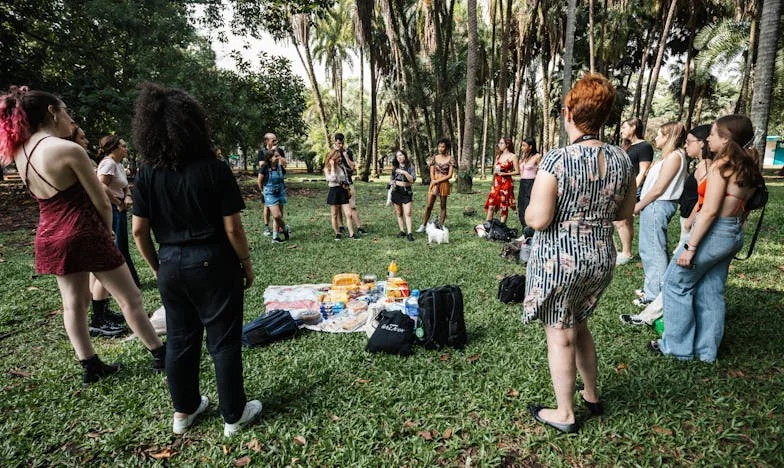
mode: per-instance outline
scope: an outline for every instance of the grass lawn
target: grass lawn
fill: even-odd
[[[327,184],[293,179],[288,182],[287,218],[294,230],[291,242],[274,245],[262,233],[260,204],[251,198],[243,215],[251,244],[257,282],[246,294],[245,321],[262,314],[262,292],[267,285],[328,282],[335,273],[347,272],[384,274],[392,257],[411,286],[422,289],[443,284],[459,284],[464,294],[469,343],[464,352],[419,350],[408,359],[365,352],[366,335],[303,332],[295,340],[243,351],[246,392],[265,404],[261,421],[229,440],[223,438],[212,365],[205,348],[203,354],[201,391],[211,399],[211,408],[185,436],[171,434],[172,408],[164,376],[150,372],[150,356],[138,341],[93,340],[103,359],[124,363],[120,373],[87,388],[81,388],[81,370],[62,326],[61,302],[54,276],[35,276],[31,229],[0,233],[0,465],[141,465],[154,464],[240,466],[249,460],[256,466],[305,465],[309,466],[554,465],[784,465],[784,236],[781,180],[770,180],[771,199],[762,236],[752,259],[731,265],[727,295],[726,333],[716,365],[652,356],[644,346],[656,333],[651,329],[621,326],[618,315],[632,311],[633,290],[643,283],[639,260],[618,269],[590,324],[598,347],[600,389],[606,408],[605,416],[589,418],[586,408],[576,403],[582,428],[578,435],[563,436],[535,422],[526,411],[529,403],[555,404],[547,366],[544,335],[540,325],[522,326],[519,306],[505,306],[495,299],[499,277],[523,269],[498,257],[502,245],[475,238],[472,229],[479,221],[489,182],[476,182],[474,195],[453,195],[449,201],[450,244],[429,246],[423,233],[412,244],[394,237],[398,229],[382,183],[357,183],[361,217],[370,234],[359,241],[334,242],[325,201]],[[134,250],[148,313],[161,303],[152,274]],[[414,207],[415,226],[423,213],[424,187],[416,187]],[[464,217],[463,207],[476,207],[477,215]],[[673,220],[670,239],[677,238],[677,220]],[[517,227],[516,213],[510,214],[510,225]]]

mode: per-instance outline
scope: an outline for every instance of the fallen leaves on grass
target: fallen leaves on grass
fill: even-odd
[[[626,363],[619,363],[614,369],[614,370],[616,373],[620,373],[621,371],[626,370],[628,366],[627,365]]]
[[[18,370],[19,369],[14,369],[8,373],[12,376],[23,378],[31,377],[34,373]]]
[[[444,432],[442,436],[443,439],[447,440],[451,438],[453,434],[453,429],[450,427],[444,431]]]
[[[361,384],[366,384],[370,382],[370,379],[361,379],[357,378],[359,379],[355,379],[354,383]]]
[[[237,467],[242,467],[247,465],[251,463],[251,458],[248,456],[243,456],[243,457],[236,459],[233,461],[233,465]]]
[[[222,450],[224,455],[229,455],[231,452],[231,448],[228,446],[224,444],[222,444]]]
[[[246,444],[247,448],[254,451],[255,452],[262,452],[262,449],[260,441],[256,438],[255,438]]]
[[[306,439],[302,436],[298,436],[294,437],[294,442],[298,445],[302,446],[306,445]]]
[[[49,318],[59,315],[62,315],[63,312],[62,309],[57,309],[47,313],[46,317]]]
[[[743,371],[736,369],[730,369],[729,371],[728,369],[728,374],[732,377],[737,378],[741,378],[745,377],[745,374],[743,372]]]
[[[513,388],[509,390],[506,395],[509,397],[517,398],[519,395],[520,394],[519,391]]]
[[[674,433],[670,430],[659,426],[655,426],[651,429],[658,434],[670,436]]]
[[[449,360],[450,356],[448,353],[444,353],[439,356],[439,360],[441,361],[445,361]]]
[[[331,418],[331,419],[333,422],[337,422],[341,420],[341,418],[340,417],[336,415],[332,415]]]
[[[416,427],[416,423],[410,420],[408,420],[403,423],[404,427],[411,428]]]
[[[287,246],[287,249],[296,249],[299,247],[295,244],[291,244]]]
[[[153,459],[160,460],[169,459],[176,454],[171,448],[166,447],[156,452],[149,452],[150,457],[155,458]]]
[[[480,354],[475,354],[467,358],[468,363],[472,363],[480,359]]]
[[[420,431],[416,434],[418,435],[424,439],[425,441],[429,441],[433,440],[433,437],[430,431]]]
[[[27,291],[35,291],[39,290],[39,288],[34,286],[31,286],[26,288]]]

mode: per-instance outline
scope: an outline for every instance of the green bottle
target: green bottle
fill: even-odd
[[[661,317],[654,321],[654,328],[659,336],[663,336],[664,326],[663,317]]]

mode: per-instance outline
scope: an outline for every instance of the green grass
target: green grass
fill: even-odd
[[[310,466],[551,465],[784,465],[784,271],[782,183],[769,183],[772,197],[758,249],[750,261],[733,263],[728,286],[726,333],[717,364],[682,362],[649,354],[644,344],[655,336],[653,329],[623,327],[617,315],[631,311],[632,290],[643,283],[638,261],[620,268],[590,323],[598,347],[600,388],[607,410],[605,417],[591,419],[578,403],[581,433],[562,437],[534,422],[525,409],[530,402],[554,403],[547,365],[543,329],[537,324],[522,326],[519,307],[500,304],[495,298],[499,276],[523,269],[498,257],[501,245],[476,238],[471,230],[482,216],[464,217],[462,208],[472,206],[480,213],[489,183],[478,182],[475,194],[450,197],[450,245],[428,246],[423,234],[412,244],[394,237],[398,230],[391,208],[385,208],[383,183],[358,184],[361,218],[371,233],[358,242],[334,242],[329,223],[325,184],[290,180],[287,216],[293,228],[293,240],[274,246],[263,236],[259,202],[250,199],[243,216],[253,249],[256,283],[246,295],[245,321],[262,314],[262,292],[267,285],[329,281],[334,273],[347,272],[385,274],[386,265],[395,257],[402,275],[415,288],[458,283],[464,292],[469,344],[464,352],[418,350],[411,358],[367,354],[365,334],[302,333],[294,340],[243,352],[246,392],[264,403],[263,420],[229,441],[223,439],[212,363],[204,349],[201,389],[213,402],[203,418],[183,438],[171,435],[172,408],[164,378],[149,371],[150,357],[138,341],[93,340],[102,357],[125,364],[119,375],[82,390],[81,371],[62,327],[61,304],[54,277],[34,275],[31,231],[0,233],[0,368],[0,465],[143,465],[161,463],[150,455],[170,450],[170,464],[227,466],[246,455],[258,466],[306,465]],[[142,279],[146,311],[152,312],[161,304],[151,273],[134,251]],[[415,221],[422,215],[424,190],[419,186],[415,198]],[[672,221],[672,239],[679,227]]]

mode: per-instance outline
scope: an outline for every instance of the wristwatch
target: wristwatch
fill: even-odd
[[[693,246],[687,243],[684,245],[684,249],[688,251],[695,251],[697,250],[697,246]]]

